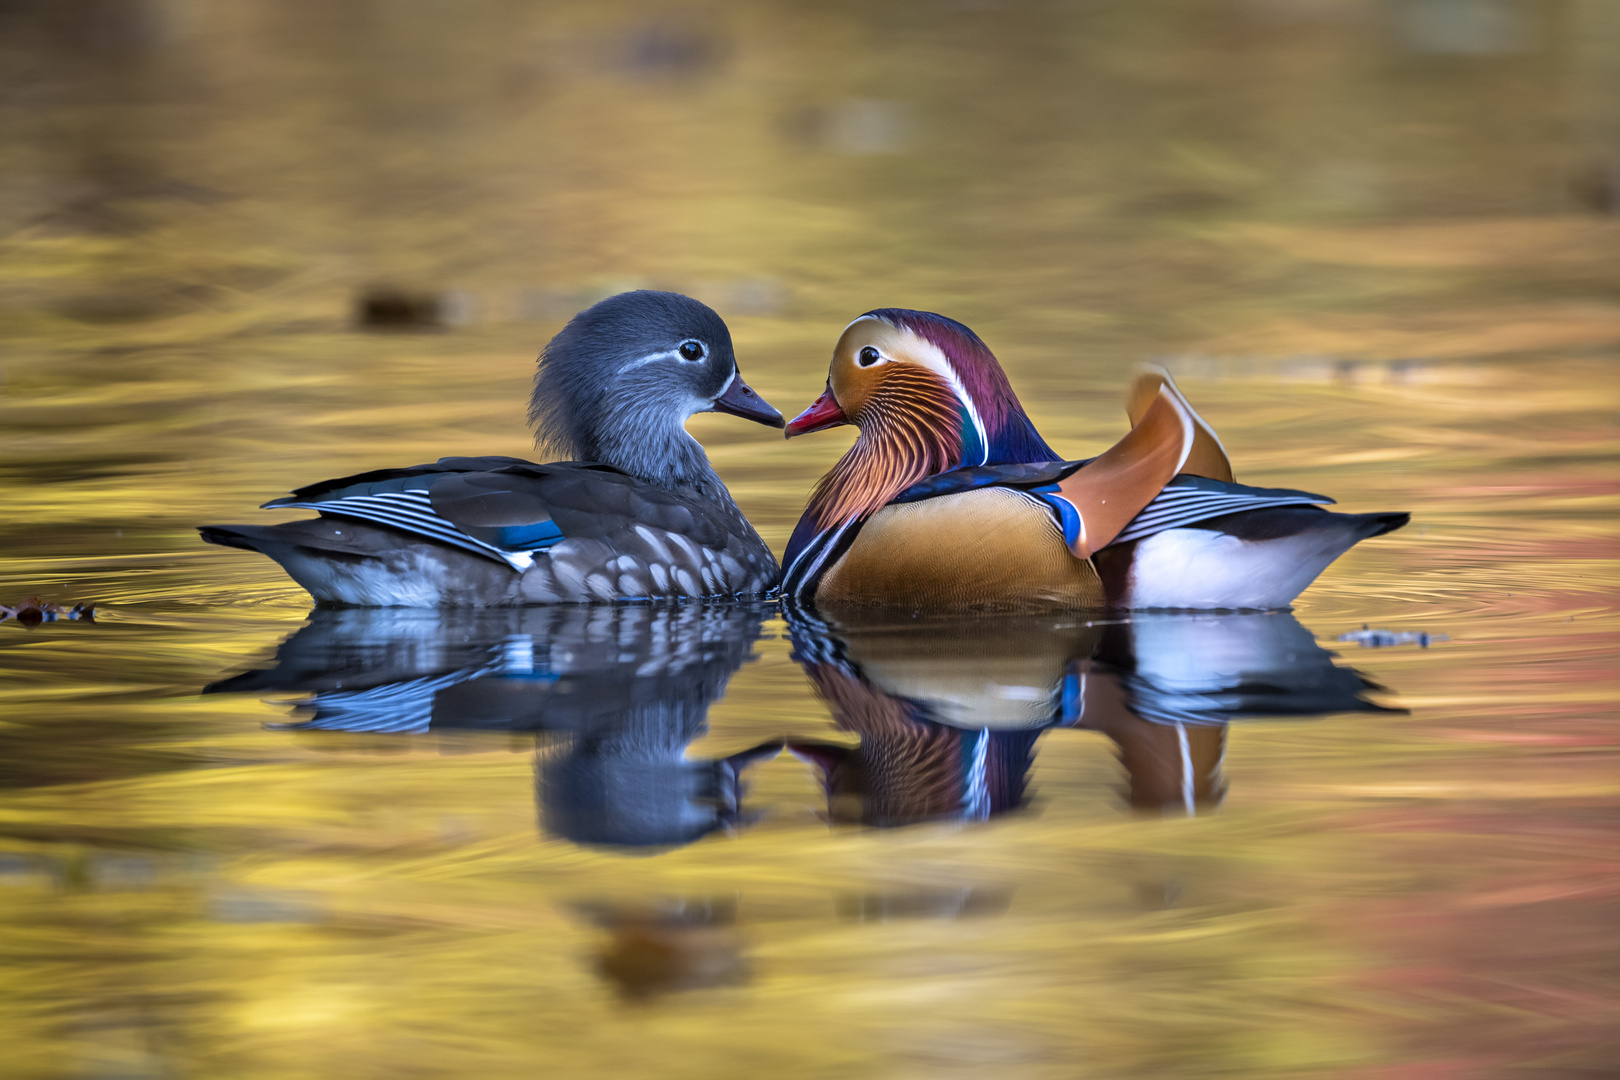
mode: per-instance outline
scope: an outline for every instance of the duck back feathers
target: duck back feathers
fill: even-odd
[[[749,595],[769,590],[778,574],[775,558],[730,499],[699,498],[646,483],[608,465],[569,462],[540,465],[508,458],[452,458],[410,469],[385,470],[311,486],[266,506],[317,510],[321,518],[269,526],[208,526],[202,533],[209,542],[259,551],[275,559],[321,603],[373,606],[505,606],[538,603]]]

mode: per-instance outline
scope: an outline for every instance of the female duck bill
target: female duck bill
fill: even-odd
[[[748,386],[739,375],[734,375],[727,388],[713,403],[710,411],[726,413],[773,427],[784,427],[784,416]]]

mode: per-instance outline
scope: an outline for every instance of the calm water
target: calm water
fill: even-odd
[[[0,1024],[6,1077],[779,1076],[1517,1078],[1606,1076],[1620,1056],[1616,465],[1620,410],[1620,21],[1606,0],[1223,0],[1219,2],[748,4],[291,3],[79,0],[0,5],[0,599],[99,600],[97,621],[0,626]],[[690,291],[729,319],[749,382],[790,415],[819,393],[836,332],[857,313],[886,303],[939,310],[972,324],[999,354],[1047,439],[1071,457],[1095,453],[1125,430],[1121,394],[1138,360],[1166,361],[1229,447],[1242,481],[1329,492],[1348,510],[1411,509],[1413,525],[1342,558],[1289,614],[836,626],[767,605],[459,613],[316,612],[269,561],[200,544],[195,523],[269,519],[253,507],[305,481],[454,454],[527,454],[522,414],[534,353],[578,306],[633,284]],[[747,513],[780,551],[810,485],[848,444],[847,432],[796,440],[727,417],[692,423]],[[393,315],[424,326],[358,328],[364,299],[393,297]],[[1432,641],[1368,649],[1338,637],[1365,625]]]

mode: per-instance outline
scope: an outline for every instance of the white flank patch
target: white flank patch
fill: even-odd
[[[1137,543],[1125,603],[1131,608],[1234,609],[1274,609],[1288,606],[1330,563],[1351,546],[1350,538],[1329,531],[1313,531],[1272,541],[1248,542],[1211,530],[1186,528],[1165,530]]]

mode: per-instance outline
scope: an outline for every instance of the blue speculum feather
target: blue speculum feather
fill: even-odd
[[[497,531],[494,544],[508,550],[520,550],[531,551],[551,546],[563,539],[563,535],[559,527],[552,521],[548,520],[532,524],[500,527]]]

